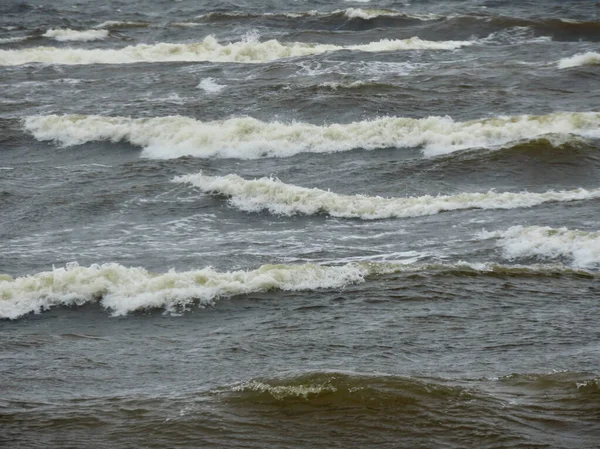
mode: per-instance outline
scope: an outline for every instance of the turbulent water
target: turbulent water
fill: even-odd
[[[0,6],[0,446],[10,448],[325,448],[600,448],[600,383],[597,303],[600,292],[600,10],[593,1],[507,0],[200,2],[184,0],[9,2]]]

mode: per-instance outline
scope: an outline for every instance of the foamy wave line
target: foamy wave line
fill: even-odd
[[[472,264],[464,262],[448,265],[409,264],[401,262],[361,262],[330,266],[313,264],[293,265],[265,265],[255,270],[243,271],[219,272],[211,268],[182,272],[172,270],[162,274],[153,274],[142,268],[131,268],[115,263],[82,267],[75,263],[68,264],[64,267],[23,277],[13,278],[7,275],[0,275],[0,319],[16,319],[30,313],[39,313],[54,307],[81,305],[92,302],[97,302],[117,316],[140,310],[163,308],[167,313],[184,310],[195,304],[202,306],[210,305],[220,298],[272,290],[295,291],[307,291],[319,289],[340,288],[352,284],[364,282],[367,276],[404,272],[439,271],[465,271],[479,273],[503,273],[513,275],[551,275],[571,272],[560,265],[506,266],[487,264]]]
[[[558,66],[561,69],[574,67],[586,65],[600,65],[600,53],[594,52],[588,52],[586,53],[578,54],[574,56],[568,58],[564,58],[559,61]]]
[[[144,148],[143,157],[159,159],[169,159],[183,156],[252,159],[264,157],[286,157],[305,152],[314,153],[327,153],[363,149],[422,147],[426,156],[434,156],[470,148],[487,148],[492,149],[545,136],[552,145],[560,145],[572,140],[574,135],[591,137],[600,136],[600,113],[566,112],[539,116],[522,115],[458,122],[449,117],[429,117],[420,119],[388,117],[346,124],[334,124],[322,126],[300,123],[265,122],[247,117],[208,122],[203,122],[180,116],[172,116],[140,119],[86,115],[52,115],[30,116],[24,119],[24,127],[39,140],[51,140],[67,146],[93,141],[125,141]]]
[[[321,17],[325,18],[329,17],[342,16],[348,19],[357,19],[370,20],[379,17],[401,17],[415,19],[425,21],[439,19],[445,17],[440,15],[430,14],[409,14],[401,11],[389,9],[361,8],[352,8],[340,9],[329,12],[325,12],[314,10],[283,13],[267,13],[259,14],[240,12],[213,12],[197,16],[196,19],[230,18],[234,19],[243,18],[272,17],[284,17],[296,19],[306,17]]]
[[[276,289],[289,291],[310,290],[325,288],[338,288],[353,283],[362,282],[369,271],[366,265],[322,266],[313,264],[299,265],[266,265],[251,271],[218,272],[210,268],[179,273],[173,270],[163,274],[155,275],[142,268],[128,268],[115,263],[85,267],[75,264],[30,276],[10,280],[0,280],[0,318],[14,319],[31,312],[37,313],[55,306],[81,305],[85,303],[100,301],[103,307],[112,310],[113,315],[124,315],[132,311],[154,308],[162,308],[172,312],[196,302],[201,306],[212,304],[221,297],[260,292]]]
[[[526,258],[531,257],[543,260],[550,260],[562,258],[571,259],[574,267],[581,268],[588,268],[597,267],[600,263],[600,232],[588,232],[576,230],[570,230],[565,227],[557,228],[534,226],[527,227],[519,226],[513,226],[505,231],[483,232],[478,235],[482,238],[497,238],[501,240],[497,243],[503,250],[503,254],[507,259]]]
[[[489,191],[485,193],[465,193],[453,195],[424,196],[397,198],[388,198],[359,195],[342,195],[314,188],[306,188],[284,183],[277,179],[263,177],[255,180],[246,180],[234,174],[221,177],[213,177],[200,174],[175,177],[174,182],[189,183],[205,192],[228,196],[231,205],[244,211],[255,212],[266,210],[273,214],[286,215],[302,214],[309,215],[323,213],[342,218],[359,218],[365,220],[414,217],[437,214],[446,211],[470,209],[509,209],[535,206],[548,202],[561,202],[600,198],[600,189],[589,190],[579,189],[568,191],[549,191],[542,193],[521,192],[517,193]]]
[[[277,400],[283,400],[287,398],[299,397],[304,399],[329,393],[333,393],[337,391],[337,387],[329,383],[313,383],[306,385],[275,385],[255,380],[250,381],[235,385],[231,389],[231,391],[238,392],[242,392],[267,393]]]
[[[215,94],[219,92],[225,88],[227,86],[218,84],[214,79],[209,77],[202,80],[196,87],[203,90],[208,93],[213,94]]]
[[[468,41],[430,41],[422,40],[417,37],[393,40],[385,39],[367,44],[342,46],[329,44],[313,44],[296,42],[290,43],[282,43],[274,39],[262,42],[252,38],[226,44],[219,44],[213,36],[208,36],[202,42],[185,44],[161,43],[152,45],[141,44],[120,49],[78,49],[47,47],[39,47],[17,50],[0,50],[0,65],[9,66],[38,62],[39,63],[74,65],[83,64],[123,64],[145,62],[201,61],[255,63],[261,63],[283,58],[313,55],[344,50],[372,52],[411,50],[451,50],[473,44]]]
[[[107,30],[87,30],[81,31],[69,29],[50,29],[43,34],[44,37],[48,37],[58,41],[86,41],[101,40],[106,38],[109,34]]]
[[[96,25],[94,28],[116,28],[120,27],[135,28],[144,28],[149,26],[149,24],[144,22],[127,21],[109,20]]]
[[[371,20],[380,17],[400,17],[424,21],[437,20],[445,17],[431,13],[429,14],[410,14],[395,10],[383,9],[348,8],[345,10],[338,10],[333,12],[332,14],[341,14],[350,19],[356,19]]]
[[[17,36],[19,37],[1,38],[0,39],[0,44],[6,44],[18,42],[28,39],[28,36]]]

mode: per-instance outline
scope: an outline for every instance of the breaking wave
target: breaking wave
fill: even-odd
[[[51,115],[29,116],[24,121],[25,128],[39,140],[50,140],[69,146],[94,141],[125,141],[144,148],[143,157],[159,159],[169,159],[183,156],[252,159],[267,157],[286,157],[305,152],[314,153],[326,153],[365,149],[422,147],[426,156],[436,156],[470,148],[500,149],[504,146],[543,137],[556,147],[562,145],[578,136],[592,137],[600,136],[600,113],[584,112],[565,112],[539,116],[506,116],[462,122],[455,121],[451,118],[432,116],[422,119],[387,117],[345,124],[334,124],[322,126],[304,123],[265,122],[249,117],[207,122],[180,116],[148,118],[113,117],[90,115]]]
[[[368,52],[376,52],[410,50],[453,50],[473,43],[468,41],[428,41],[415,37],[409,39],[383,40],[366,44],[344,46],[329,44],[314,44],[297,42],[283,43],[275,39],[261,42],[251,37],[242,41],[225,44],[219,44],[214,36],[208,36],[200,43],[175,43],[141,44],[118,49],[81,49],[46,47],[39,47],[16,50],[0,50],[0,65],[9,66],[33,63],[64,64],[68,65],[91,64],[118,64],[185,61],[191,62],[206,61],[219,62],[262,63],[283,58],[304,56],[344,50]],[[95,30],[99,33],[107,30]]]
[[[215,94],[219,92],[225,88],[227,86],[218,84],[214,79],[209,77],[202,80],[197,86],[198,89],[201,89],[210,94]]]
[[[587,65],[600,65],[600,53],[594,52],[588,52],[573,56],[568,58],[564,58],[559,61],[558,66],[561,69]]]
[[[86,41],[101,40],[106,38],[109,34],[107,30],[88,30],[80,31],[69,29],[49,29],[43,36],[59,41]]]
[[[143,22],[131,21],[127,21],[109,20],[99,24],[94,27],[97,28],[145,28],[149,27],[149,23]]]
[[[377,18],[403,18],[424,21],[439,19],[443,17],[435,14],[409,14],[401,11],[390,9],[364,8],[352,8],[340,9],[329,12],[315,11],[317,10],[282,13],[267,13],[259,14],[243,12],[213,12],[197,16],[196,19],[205,20],[218,21],[248,19],[277,18],[301,19],[304,18],[316,18],[335,21],[341,19],[346,21],[355,19],[370,20]]]
[[[551,260],[565,258],[571,260],[574,267],[581,268],[597,268],[600,264],[600,232],[590,232],[575,230],[570,230],[565,227],[557,228],[538,226],[525,227],[521,226],[513,226],[505,231],[485,232],[480,233],[480,238],[500,238],[498,245],[502,248],[504,256],[511,260],[519,258],[535,258],[541,260]]]
[[[449,385],[439,380],[414,378],[386,375],[372,375],[336,372],[311,372],[278,378],[256,379],[236,384],[220,389],[228,394],[228,401],[243,402],[255,404],[293,405],[299,403],[318,405],[357,406],[386,408],[392,406],[401,407],[409,404],[414,405],[422,401],[451,399],[469,401],[475,398],[476,394],[463,388]]]
[[[587,190],[579,189],[568,191],[549,191],[542,193],[521,192],[517,193],[489,191],[485,193],[467,193],[448,195],[388,198],[359,195],[342,195],[314,188],[306,188],[284,183],[277,179],[269,178],[246,180],[234,174],[221,177],[212,177],[201,174],[179,176],[173,181],[191,184],[205,192],[228,196],[231,205],[243,211],[252,212],[267,210],[272,214],[290,215],[299,214],[312,215],[323,213],[342,218],[359,218],[365,220],[412,217],[437,214],[446,211],[478,208],[483,209],[507,209],[536,206],[548,202],[581,200],[595,198],[600,198],[600,189]]]
[[[26,40],[28,39],[28,36],[17,36],[19,37],[0,38],[0,44],[7,44],[14,43]]]
[[[14,319],[31,312],[37,313],[55,306],[81,305],[85,303],[98,301],[115,315],[124,315],[133,311],[154,308],[163,308],[170,313],[196,303],[201,306],[212,304],[221,297],[260,292],[276,289],[289,291],[310,290],[325,288],[339,288],[351,283],[362,282],[369,271],[367,265],[323,266],[313,264],[297,265],[265,265],[255,270],[247,271],[218,272],[210,268],[185,272],[170,271],[159,275],[153,274],[142,268],[130,268],[114,263],[84,267],[72,262],[65,267],[20,278],[0,280],[0,318]]]
[[[53,270],[13,279],[10,275],[0,275],[0,319],[16,319],[30,313],[39,313],[54,307],[65,306],[78,306],[88,303],[98,302],[115,316],[125,315],[131,312],[149,309],[163,308],[169,314],[189,309],[193,304],[201,307],[214,304],[218,299],[239,295],[264,292],[271,290],[294,291],[340,288],[351,284],[362,283],[370,276],[398,273],[413,273],[428,272],[451,276],[461,275],[506,276],[553,276],[572,275],[594,277],[594,272],[580,271],[576,272],[559,264],[550,265],[512,266],[481,263],[427,264],[399,262],[362,262],[339,265],[297,264],[264,265],[255,270],[219,272],[211,268],[181,272],[173,270],[160,274],[153,274],[142,268],[127,267],[114,263],[83,267],[74,262]]]

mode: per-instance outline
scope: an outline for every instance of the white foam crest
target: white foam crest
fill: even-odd
[[[358,18],[368,20],[378,17],[382,16],[395,17],[400,16],[404,16],[404,14],[400,12],[391,10],[377,9],[348,8],[343,12],[345,17],[352,19]]]
[[[395,273],[436,272],[442,274],[458,270],[482,274],[493,273],[512,275],[583,274],[594,277],[598,273],[582,270],[574,271],[561,264],[513,265],[501,265],[486,263],[470,263],[462,261],[450,264],[420,264],[409,261],[392,261],[380,262],[370,261],[337,265],[320,265],[312,263],[283,265],[264,265],[255,270],[219,272],[209,267],[199,270],[180,272],[173,270],[160,274],[153,274],[142,268],[133,268],[114,263],[81,267],[76,262],[49,271],[18,278],[0,274],[0,319],[16,319],[30,313],[39,313],[54,307],[81,305],[92,302],[98,302],[115,316],[125,315],[131,312],[156,308],[172,313],[187,309],[196,303],[200,307],[213,304],[218,299],[239,295],[264,292],[269,290],[300,291],[342,288],[347,285],[365,282],[365,277]]]
[[[402,17],[416,19],[424,21],[440,19],[445,16],[433,14],[408,14],[400,11],[387,9],[374,9],[352,8],[348,8],[345,10],[334,11],[334,13],[343,13],[346,18],[355,19],[357,18],[365,20],[370,20],[379,17]]]
[[[417,37],[393,40],[387,39],[366,44],[342,46],[330,44],[316,44],[295,42],[282,43],[275,39],[262,42],[250,39],[220,45],[213,36],[208,36],[200,43],[173,43],[143,44],[117,49],[81,49],[46,47],[39,47],[17,50],[0,50],[0,65],[7,66],[36,63],[76,65],[83,64],[122,64],[146,62],[200,61],[254,63],[261,63],[283,58],[322,54],[328,52],[347,50],[369,52],[375,52],[409,50],[451,50],[473,44],[468,41],[425,41]]]
[[[568,58],[564,58],[559,61],[558,64],[559,69],[563,69],[568,68],[586,65],[600,65],[600,53],[596,52],[588,52],[586,53],[578,54]]]
[[[124,27],[146,27],[149,25],[143,22],[125,21],[112,20],[108,20],[97,25],[93,28],[101,28]]]
[[[197,88],[201,89],[208,93],[215,94],[219,92],[226,87],[225,85],[221,85],[216,82],[213,78],[205,78],[198,84]]]
[[[43,36],[59,41],[87,41],[100,40],[104,39],[108,36],[109,32],[106,30],[85,30],[81,31],[69,29],[49,29]]]
[[[525,258],[532,257],[542,260],[565,258],[571,259],[574,267],[581,268],[597,268],[600,264],[600,232],[589,232],[569,229],[565,227],[557,228],[538,226],[525,227],[521,226],[513,226],[505,231],[489,232],[483,232],[479,234],[480,239],[495,238],[500,239],[498,244],[503,250],[504,256],[508,259]]]
[[[261,393],[267,393],[277,400],[283,400],[290,397],[300,397],[307,399],[312,396],[317,396],[324,393],[333,393],[338,390],[333,385],[327,384],[292,385],[274,385],[254,380],[238,384],[232,387],[232,391],[239,392],[244,392],[249,391]]]
[[[453,195],[424,196],[388,198],[359,195],[342,195],[314,188],[312,189],[284,183],[277,179],[263,177],[255,180],[246,180],[234,174],[221,177],[212,177],[200,174],[175,177],[174,182],[189,183],[205,192],[228,196],[231,205],[244,211],[255,212],[266,210],[273,214],[284,215],[304,214],[309,215],[323,213],[342,218],[358,218],[366,220],[413,217],[431,215],[446,211],[470,209],[509,209],[535,206],[548,202],[581,200],[600,197],[600,189],[589,190],[579,189],[568,191],[549,191],[542,193],[522,192],[518,193],[489,191],[485,193],[465,193]]]
[[[5,44],[18,42],[26,40],[29,37],[25,36],[17,36],[19,37],[1,38],[0,39],[0,44]]]
[[[56,306],[70,306],[99,301],[102,306],[110,310],[116,316],[139,310],[159,308],[172,312],[196,303],[201,306],[212,304],[218,298],[277,289],[288,291],[312,290],[326,288],[339,288],[352,283],[362,282],[369,271],[366,266],[355,264],[336,266],[322,266],[313,264],[295,265],[265,265],[255,270],[245,271],[218,272],[211,268],[184,272],[171,271],[161,274],[153,274],[142,268],[130,268],[114,263],[84,267],[72,263],[63,268],[55,268],[51,271],[14,279],[7,276],[0,277],[0,318],[15,319],[32,312],[38,313]]]
[[[253,159],[264,157],[285,157],[304,152],[323,153],[346,151],[359,148],[364,149],[422,147],[426,156],[435,156],[469,148],[500,148],[505,145],[545,136],[552,144],[561,145],[575,136],[600,136],[600,113],[555,113],[543,116],[527,116],[499,117],[458,123],[449,117],[429,117],[421,119],[390,117],[351,123],[320,126],[304,123],[265,122],[249,117],[207,122],[198,121],[188,117],[172,116],[140,119],[87,115],[53,115],[29,116],[24,121],[24,127],[39,140],[52,140],[68,146],[93,141],[126,141],[145,149],[141,156],[158,159],[166,159],[184,156]]]

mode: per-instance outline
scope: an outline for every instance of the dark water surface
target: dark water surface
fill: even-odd
[[[600,289],[600,49],[600,7],[594,1],[315,1],[207,2],[177,1],[5,2],[0,6],[0,446],[10,448],[325,448],[600,448],[600,335],[597,306]]]

